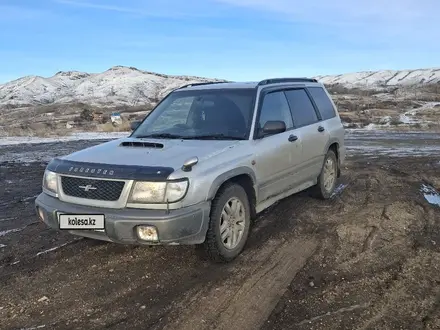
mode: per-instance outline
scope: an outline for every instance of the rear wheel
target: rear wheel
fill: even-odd
[[[209,226],[206,238],[203,247],[206,254],[212,261],[219,262],[229,262],[236,258],[242,251],[246,243],[249,234],[250,222],[250,209],[249,200],[246,192],[242,186],[234,183],[227,183],[217,194],[212,203]]]
[[[337,182],[338,172],[338,161],[336,156],[333,150],[329,150],[325,157],[323,166],[320,174],[318,177],[318,181],[316,185],[312,189],[312,194],[316,197],[322,199],[329,199],[333,194],[335,190]]]

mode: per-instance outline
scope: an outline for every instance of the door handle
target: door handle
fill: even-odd
[[[322,132],[326,129],[322,126],[319,126],[318,129],[319,132]]]
[[[289,142],[293,142],[299,139],[298,138],[298,137],[294,135],[290,135],[288,139]]]

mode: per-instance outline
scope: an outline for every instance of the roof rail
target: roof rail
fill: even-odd
[[[187,87],[196,86],[206,85],[213,84],[222,83],[226,83],[224,82],[202,82],[198,83],[193,83],[185,85],[182,86],[177,88],[176,90],[182,89]]]
[[[259,86],[278,83],[288,83],[307,82],[318,82],[317,79],[311,78],[272,78],[270,79],[265,79],[259,82],[258,85]]]

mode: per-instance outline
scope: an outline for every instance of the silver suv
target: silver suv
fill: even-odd
[[[332,197],[345,155],[344,130],[336,107],[324,86],[314,79],[302,78],[279,78],[247,83],[204,83],[187,85],[169,93],[142,122],[131,123],[133,131],[130,136],[91,147],[51,161],[46,168],[43,180],[43,191],[36,200],[36,213],[48,226],[80,236],[126,244],[188,244],[200,246],[213,261],[229,262],[241,253],[247,240],[253,219],[262,211],[281,199],[308,188],[320,199]]]

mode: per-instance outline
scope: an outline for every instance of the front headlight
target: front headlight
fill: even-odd
[[[135,182],[128,202],[131,203],[146,203],[144,204],[153,203],[151,204],[165,203],[169,202],[170,203],[176,202],[182,199],[185,195],[187,191],[188,187],[188,180],[182,181],[168,182]]]
[[[46,170],[44,174],[43,183],[43,188],[50,192],[54,193],[56,194],[58,190],[57,183],[57,178],[56,173],[52,172],[53,171]]]

